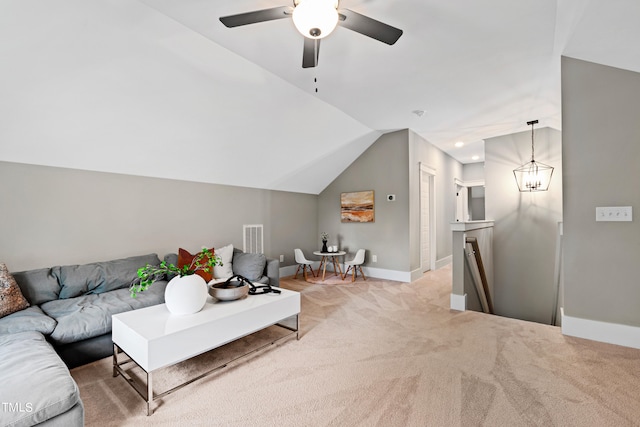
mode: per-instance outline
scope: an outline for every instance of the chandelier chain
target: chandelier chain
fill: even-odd
[[[531,134],[531,138],[532,154],[531,161],[534,162],[534,125],[536,124],[532,123],[531,122],[532,129]]]

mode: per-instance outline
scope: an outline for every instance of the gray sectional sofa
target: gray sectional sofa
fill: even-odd
[[[137,269],[147,264],[159,265],[161,261],[155,253],[110,261],[79,265],[61,266],[11,273],[31,307],[0,318],[0,402],[9,404],[8,410],[1,413],[0,426],[27,426],[36,424],[68,426],[83,425],[84,411],[77,387],[69,372],[71,368],[112,355],[113,349],[111,338],[111,315],[162,303],[167,281],[164,277],[134,299],[130,296],[129,287],[137,277]],[[233,274],[256,274],[256,258],[235,249]],[[279,287],[279,262],[262,256],[264,264],[262,282]],[[168,254],[164,260],[175,263],[178,255]]]
[[[0,400],[3,406],[0,410],[0,426],[30,426],[34,425],[67,427],[84,425],[84,409],[76,383],[71,376],[67,367],[41,333],[33,331],[27,331],[11,334],[0,335]]]
[[[111,315],[164,302],[164,292],[167,282],[162,279],[134,299],[130,296],[129,287],[137,275],[137,269],[147,264],[159,265],[161,261],[156,254],[150,254],[109,261],[80,265],[58,266],[15,273],[13,275],[23,294],[32,306],[27,309],[30,313],[17,312],[0,320],[0,334],[28,328],[23,319],[16,319],[12,317],[28,317],[35,330],[44,335],[67,365],[71,368],[112,355],[111,330]]]

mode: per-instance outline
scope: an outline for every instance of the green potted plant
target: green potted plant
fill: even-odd
[[[222,264],[221,259],[211,249],[203,248],[201,252],[194,256],[190,263],[179,268],[173,264],[164,261],[158,266],[148,264],[137,271],[139,281],[130,286],[131,297],[136,298],[138,293],[146,290],[155,282],[161,278],[174,276],[169,282],[165,291],[165,302],[169,311],[175,314],[190,314],[199,311],[205,304],[208,294],[207,284],[203,278],[195,273],[199,271],[211,272],[214,266]]]

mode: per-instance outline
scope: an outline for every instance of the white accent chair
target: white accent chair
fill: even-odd
[[[301,249],[297,248],[294,251],[295,260],[298,265],[294,279],[297,278],[297,274],[302,266],[303,271],[303,275],[306,282],[307,280],[307,268],[310,270],[313,277],[317,277],[316,276],[312,268],[313,261],[307,260],[304,255]]]
[[[357,274],[357,270],[359,269],[364,281],[366,281],[366,278],[362,270],[361,266],[365,260],[365,249],[359,249],[356,253],[353,259],[349,261],[345,261],[344,265],[347,267],[342,278],[343,281],[350,270],[351,270],[352,274],[352,282],[356,280]]]

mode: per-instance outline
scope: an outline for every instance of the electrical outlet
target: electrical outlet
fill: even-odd
[[[377,261],[377,255],[372,255],[372,262],[376,263]]]
[[[620,206],[618,207],[596,207],[596,221],[612,221],[616,222],[625,221],[632,221],[632,206]]]
[[[284,255],[280,255],[280,262],[284,262]]]

